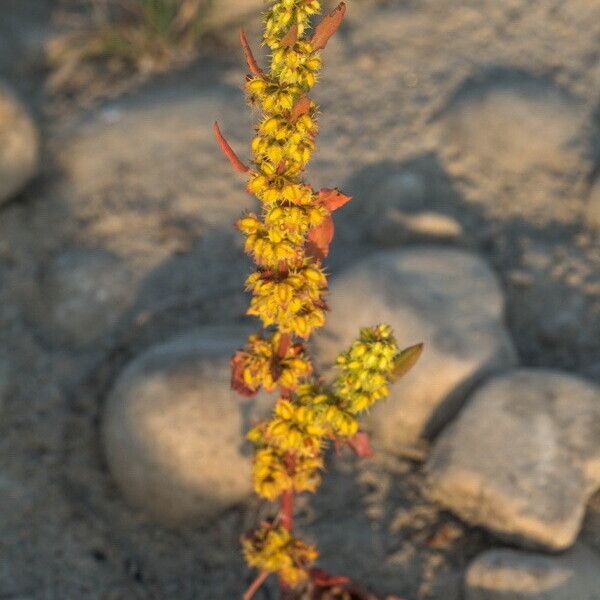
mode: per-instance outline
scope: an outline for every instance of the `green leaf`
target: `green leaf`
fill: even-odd
[[[391,381],[396,381],[410,371],[418,361],[424,349],[424,344],[421,343],[410,347],[400,352],[395,362],[394,369],[391,376]]]

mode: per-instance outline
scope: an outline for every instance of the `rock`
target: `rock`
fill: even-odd
[[[242,244],[242,237],[235,234],[232,224],[244,210],[253,207],[253,201],[239,181],[231,177],[231,167],[215,142],[212,124],[217,119],[234,148],[244,160],[248,154],[236,132],[248,131],[252,121],[244,109],[243,96],[238,87],[214,84],[200,86],[193,80],[171,89],[163,89],[120,99],[100,110],[66,136],[57,159],[65,176],[55,195],[62,200],[56,210],[67,210],[72,220],[83,223],[89,238],[101,240],[102,246],[136,262],[136,272],[147,274],[164,265],[170,273],[181,273],[190,267],[166,265],[173,256],[183,256],[197,249],[203,256],[192,259],[197,269],[191,276],[185,275],[187,290],[173,290],[172,281],[164,281],[161,302],[165,301],[164,290],[168,289],[169,298],[181,291],[190,296],[190,286],[200,279],[199,288],[207,288],[206,279],[201,276],[208,264],[212,272],[219,266],[221,279],[240,262],[242,253],[231,240],[232,236]],[[229,247],[228,264],[223,264],[222,257],[225,244]],[[219,237],[219,248],[216,253],[209,238]]]
[[[110,332],[135,299],[135,287],[130,271],[117,256],[104,250],[96,249],[70,249],[52,259],[43,271],[39,284],[39,296],[35,301],[33,308],[36,318],[52,338],[66,344],[81,346],[94,342],[101,336]]]
[[[462,228],[455,216],[461,199],[455,188],[455,183],[448,175],[434,153],[424,153],[402,163],[386,162],[368,167],[356,174],[350,184],[356,196],[355,200],[340,214],[343,227],[346,220],[361,222],[371,240],[382,245],[395,245],[409,241],[425,242],[453,239],[462,234]]]
[[[238,23],[242,22],[246,18],[253,16],[257,17],[264,9],[264,0],[221,0],[217,3],[212,3],[212,8],[206,18],[207,20],[206,25],[212,28],[216,28]]]
[[[378,190],[378,196],[394,203],[401,203],[402,207],[418,208],[424,206],[428,199],[430,192],[426,178],[424,173],[416,169],[410,169],[401,169],[385,178]]]
[[[491,172],[522,175],[536,170],[565,171],[568,166],[575,165],[580,161],[580,145],[578,137],[584,122],[584,112],[579,103],[564,90],[552,83],[526,74],[507,71],[497,73],[487,79],[469,81],[459,90],[445,114],[443,121],[444,136],[446,143],[452,146],[471,167]]]
[[[1,415],[5,400],[8,393],[10,372],[9,362],[1,357],[0,358],[0,417]]]
[[[416,443],[421,437],[429,437],[436,433],[460,408],[469,390],[490,373],[513,365],[516,361],[514,349],[502,322],[504,303],[502,292],[492,272],[479,257],[459,250],[435,247],[418,247],[408,250],[380,253],[359,263],[333,280],[328,301],[331,307],[327,327],[315,337],[315,348],[322,369],[332,364],[337,354],[348,346],[357,336],[360,327],[384,323],[392,325],[399,344],[404,347],[423,341],[426,349],[416,368],[392,388],[390,398],[376,406],[365,421],[375,436],[375,442],[393,450]]]
[[[599,178],[592,187],[588,199],[585,215],[585,222],[592,228],[596,228],[600,229],[600,180]]]
[[[581,538],[591,547],[596,551],[600,553],[600,489],[598,492],[594,494],[588,503],[587,507],[586,516],[583,525]]]
[[[600,557],[582,544],[578,544],[571,551],[559,556],[549,556],[508,549],[498,549],[485,552],[472,563],[467,571],[465,585],[465,600],[598,600],[600,596]]]
[[[32,119],[13,93],[6,86],[0,85],[0,205],[15,196],[36,173],[39,157],[39,142],[38,133]]]
[[[235,349],[243,345],[246,336],[239,329],[223,328],[206,328],[155,347],[133,361],[119,377],[107,400],[102,421],[102,438],[109,469],[126,499],[157,522],[169,525],[188,523],[207,523],[221,512],[244,500],[251,491],[251,464],[250,453],[243,436],[255,420],[268,414],[273,401],[265,394],[254,400],[244,400],[231,390],[229,360]]]
[[[503,537],[527,545],[540,546],[553,550],[562,550],[572,545],[580,530],[586,504],[592,493],[600,487],[600,388],[580,378],[562,372],[539,369],[514,370],[493,379],[475,392],[455,422],[444,431],[435,444],[426,468],[433,498],[471,524],[483,526]]]
[[[129,193],[147,196],[153,209],[164,209],[164,198],[169,197],[169,212],[166,216],[172,215],[172,195],[178,209],[185,199],[186,216],[191,216],[192,201],[198,211],[198,198],[202,199],[203,216],[209,223],[213,221],[213,211],[223,199],[213,197],[205,192],[231,172],[231,167],[215,145],[212,122],[218,120],[234,149],[245,159],[247,154],[235,133],[248,127],[250,120],[243,110],[243,95],[237,87],[217,84],[202,86],[190,82],[174,89],[167,89],[132,96],[115,101],[95,113],[66,137],[58,160],[74,196],[82,197],[89,203],[90,198],[113,190],[115,173],[119,175],[119,187],[128,195],[123,199],[114,199],[113,211],[125,206],[129,211],[137,210],[147,212],[146,203],[126,203]],[[216,188],[223,194],[230,187],[226,181]],[[205,177],[198,178],[198,170],[207,171]],[[163,204],[153,205],[161,197]]]
[[[4,473],[0,473],[0,508],[1,514],[10,516],[10,520],[13,525],[19,520],[23,519],[29,516],[33,503],[32,493],[27,488],[25,484],[17,479]]]
[[[384,246],[393,246],[409,241],[418,241],[422,242],[431,241],[450,241],[459,238],[463,233],[462,227],[458,221],[451,216],[433,211],[426,211],[413,214],[406,213],[396,208],[391,208],[384,212],[383,217],[374,223],[370,232],[372,240]]]

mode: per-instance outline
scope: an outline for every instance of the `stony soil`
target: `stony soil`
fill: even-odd
[[[85,109],[61,109],[44,94],[40,43],[49,32],[49,1],[9,0],[0,19],[0,76],[17,90],[39,124],[43,145],[41,172],[22,193],[0,207],[0,598],[28,600],[236,599],[251,576],[239,560],[238,536],[268,510],[251,501],[226,513],[208,527],[169,529],[156,526],[127,506],[109,475],[100,449],[98,419],[111,385],[127,363],[147,348],[198,325],[242,323],[245,302],[240,283],[248,267],[230,223],[250,202],[211,140],[210,126],[216,117],[244,156],[250,123],[239,88],[244,74],[238,49],[226,42],[185,70],[157,77],[126,97]],[[340,36],[327,48],[327,71],[316,93],[323,112],[319,152],[309,172],[315,185],[339,186],[356,199],[338,214],[338,241],[329,263],[333,274],[386,245],[403,245],[424,237],[405,218],[424,210],[451,218],[452,244],[477,252],[491,265],[506,292],[506,322],[523,366],[565,369],[600,384],[600,231],[588,198],[600,168],[600,3],[591,0],[353,1]],[[379,594],[395,594],[408,600],[461,598],[461,581],[467,565],[480,551],[502,544],[489,534],[461,523],[425,498],[421,456],[399,458],[383,453],[369,463],[334,457],[331,472],[317,497],[301,500],[298,524],[321,547],[324,567],[352,575]],[[596,496],[589,505],[582,538],[600,553],[600,502]],[[381,235],[382,223],[399,210],[409,232]],[[424,236],[436,239],[436,226]]]

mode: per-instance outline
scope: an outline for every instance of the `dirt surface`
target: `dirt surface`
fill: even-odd
[[[125,504],[108,475],[98,441],[98,414],[112,382],[129,360],[150,346],[197,325],[242,321],[246,299],[241,292],[243,275],[249,268],[230,223],[249,203],[241,180],[231,173],[212,141],[210,127],[218,117],[239,153],[245,156],[252,117],[246,113],[239,86],[244,74],[238,49],[225,43],[186,69],[158,77],[127,96],[86,110],[60,109],[43,93],[44,71],[39,43],[51,30],[48,2],[17,0],[3,4],[0,31],[0,75],[16,89],[39,123],[44,147],[42,171],[21,195],[0,208],[0,598],[26,600],[237,599],[250,578],[239,557],[238,536],[268,510],[252,502],[224,515],[210,527],[170,530],[151,525]],[[315,186],[338,186],[356,198],[338,217],[338,241],[330,260],[332,274],[378,248],[368,233],[389,207],[432,210],[455,218],[464,231],[457,244],[485,256],[506,290],[508,324],[523,365],[566,369],[600,383],[600,232],[585,220],[588,194],[600,168],[600,4],[594,0],[486,0],[362,1],[349,2],[349,18],[326,52],[326,71],[316,93],[323,112],[318,154],[309,172]],[[408,600],[460,598],[462,572],[473,555],[499,543],[483,532],[466,527],[424,499],[420,461],[381,455],[367,464],[338,458],[318,497],[301,499],[299,526],[321,546],[323,566],[354,577],[381,595],[393,593]],[[73,272],[96,273],[107,295],[99,299],[68,279]],[[583,533],[599,550],[598,501],[593,500]],[[415,192],[406,181],[423,186],[412,206],[406,199]]]

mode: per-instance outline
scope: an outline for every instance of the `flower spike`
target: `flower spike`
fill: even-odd
[[[305,169],[316,147],[319,111],[310,95],[322,69],[322,51],[342,22],[346,8],[344,1],[310,33],[312,17],[320,12],[320,0],[268,0],[263,41],[272,56],[269,67],[263,70],[258,65],[244,31],[240,30],[240,40],[249,72],[245,86],[249,101],[261,114],[251,143],[252,169],[241,161],[223,136],[217,123],[214,127],[216,139],[235,170],[248,174],[246,190],[257,198],[258,206],[237,220],[236,227],[245,237],[245,250],[256,265],[244,284],[251,298],[246,314],[261,319],[263,330],[249,337],[245,345],[231,358],[231,387],[246,398],[262,391],[275,392],[276,399],[270,417],[255,424],[246,437],[254,447],[252,476],[255,493],[268,501],[279,501],[279,513],[272,523],[264,523],[241,540],[246,563],[259,571],[243,598],[249,600],[271,573],[277,575],[284,598],[293,595],[286,593],[300,585],[313,595],[337,585],[359,597],[367,597],[344,577],[334,577],[312,566],[318,556],[316,548],[293,535],[295,494],[316,491],[321,481],[327,447],[332,443],[337,449],[347,445],[362,459],[374,455],[367,433],[360,431],[359,416],[388,393],[390,384],[412,367],[421,355],[421,345],[400,352],[389,326],[383,325],[361,329],[359,338],[337,358],[338,377],[328,385],[315,373],[306,344],[312,333],[326,323],[328,282],[323,260],[327,257],[335,230],[332,214],[352,199],[334,187],[315,191],[304,179]]]

